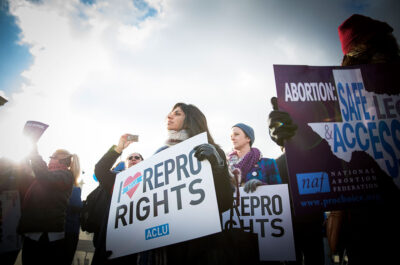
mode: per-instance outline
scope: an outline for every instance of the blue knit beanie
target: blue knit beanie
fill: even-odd
[[[251,127],[247,125],[242,123],[239,123],[231,127],[237,127],[241,129],[246,135],[246,136],[250,138],[250,145],[251,147],[254,142],[255,138],[254,131]]]

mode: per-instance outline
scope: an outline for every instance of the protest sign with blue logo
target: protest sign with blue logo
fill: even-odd
[[[220,220],[212,172],[210,164],[207,160],[199,161],[194,155],[194,147],[207,142],[207,136],[205,132],[156,154],[140,163],[118,174],[116,178],[109,215],[107,233],[106,249],[112,251],[111,259],[185,241],[216,233],[221,231]]]
[[[369,203],[380,199],[379,192],[382,183],[392,181],[400,188],[400,120],[400,70],[399,65],[381,64],[345,67],[280,65],[274,65],[279,110],[289,113],[298,128],[296,135],[285,143],[286,156],[295,213],[300,214],[310,212],[342,209]]]

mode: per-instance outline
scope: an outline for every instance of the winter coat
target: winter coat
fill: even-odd
[[[106,251],[106,240],[108,220],[110,206],[111,202],[111,198],[114,186],[116,176],[118,172],[112,171],[111,169],[115,162],[121,154],[115,151],[114,148],[116,146],[112,146],[95,165],[95,174],[104,192],[108,195],[107,202],[103,205],[104,209],[104,215],[102,219],[102,224],[98,233],[94,233],[93,242],[95,249],[95,251],[92,262],[92,265],[109,264],[136,264],[136,254],[126,256],[119,258],[109,260],[108,257],[111,253]]]
[[[225,247],[223,246],[217,246],[216,234],[211,235],[191,240],[167,246],[166,245],[167,259],[167,264],[176,265],[185,264],[216,264],[221,252],[216,248]],[[217,173],[213,170],[213,175],[219,211],[221,214],[230,208],[233,203],[233,194],[234,188],[231,183],[227,165],[225,163],[225,171]],[[215,146],[223,161],[226,161],[226,157],[224,151],[217,146]],[[164,148],[158,149],[160,150],[166,149]]]
[[[60,232],[64,231],[66,215],[66,211],[72,190],[74,177],[70,171],[65,170],[50,171],[40,155],[34,155],[31,160],[32,169],[36,177],[28,189],[22,201],[21,210],[21,216],[18,227],[18,232],[19,234],[34,232]]]
[[[195,261],[201,261],[208,258],[210,251],[208,246],[214,235],[179,243],[152,251],[140,253],[142,259],[141,264],[150,264],[155,252],[166,251],[168,264],[194,264]],[[116,173],[110,170],[112,166],[120,155],[112,147],[99,161],[95,167],[95,174],[98,179],[101,186],[111,195],[114,187]],[[93,264],[106,264],[115,263],[122,264],[129,261],[133,262],[136,258],[135,254],[116,259],[107,261],[107,254],[105,248],[108,214],[110,203],[106,206],[107,210],[104,219],[103,225],[98,235],[95,234],[94,244],[96,248],[95,258]],[[222,213],[231,207],[233,200],[233,189],[230,182],[227,166],[225,166],[225,173],[213,174],[219,210]],[[226,161],[225,153],[218,147],[216,147],[219,154],[224,161]],[[157,152],[167,149],[164,147],[158,150]],[[147,259],[143,263],[143,257]]]
[[[245,177],[245,182],[246,182],[252,179],[256,179],[260,180],[263,184],[281,184],[282,182],[275,159],[263,158],[261,158],[248,173]]]

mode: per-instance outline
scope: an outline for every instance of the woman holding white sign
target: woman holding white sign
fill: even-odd
[[[252,147],[255,139],[254,130],[249,126],[242,123],[238,123],[232,127],[231,139],[233,146],[233,151],[228,154],[228,162],[231,170],[234,175],[234,182],[239,186],[244,186],[245,192],[254,192],[258,186],[270,184],[280,184],[282,183],[275,160],[267,158],[262,158],[261,152],[256,148]]]
[[[232,204],[232,188],[230,184],[224,151],[215,143],[209,131],[206,118],[202,112],[194,105],[182,103],[177,103],[167,117],[167,127],[169,135],[165,146],[161,147],[157,152],[165,149],[175,144],[183,141],[191,137],[204,132],[207,132],[208,144],[204,144],[196,147],[195,157],[197,157],[200,161],[206,159],[210,161],[212,167],[219,209],[222,212],[230,208]]]
[[[202,112],[194,105],[182,103],[176,103],[167,117],[167,127],[169,135],[165,146],[161,147],[157,152],[164,150],[169,147],[204,132],[207,132],[208,144],[203,144],[195,147],[195,157],[200,160],[208,159],[211,165],[219,211],[222,213],[231,207],[233,199],[233,188],[230,183],[229,174],[224,151],[215,143],[209,131],[206,118]],[[213,238],[214,235],[204,237],[172,245],[162,248],[145,252],[140,254],[139,264],[155,264],[156,260],[160,264],[218,264],[218,260],[216,260],[217,253],[219,249],[211,247],[216,245]]]

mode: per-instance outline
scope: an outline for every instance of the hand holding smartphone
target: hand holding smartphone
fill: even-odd
[[[131,135],[131,134],[127,136],[127,140],[130,141],[134,142],[138,142],[138,140],[139,136],[137,135]]]

